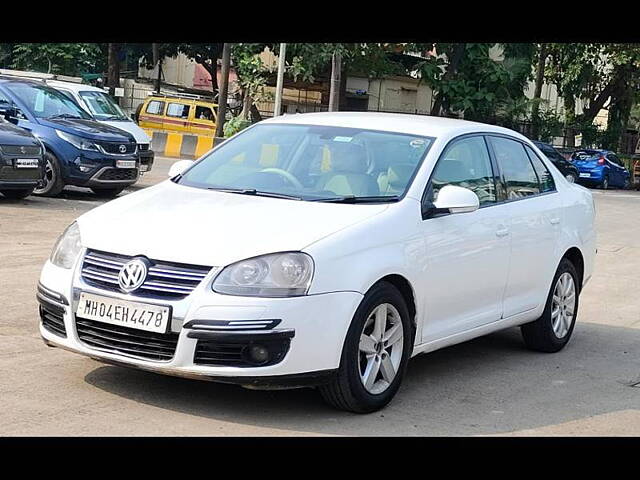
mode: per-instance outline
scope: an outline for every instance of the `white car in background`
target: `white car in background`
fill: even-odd
[[[569,182],[527,138],[508,129],[465,121],[414,115],[370,113],[320,113],[276,117],[253,125],[220,145],[199,160],[175,163],[169,180],[102,205],[80,216],[60,237],[42,271],[38,291],[41,318],[40,329],[44,342],[111,363],[173,375],[236,383],[250,388],[317,387],[326,401],[339,409],[368,413],[386,405],[397,392],[410,357],[509,327],[520,326],[526,346],[537,351],[555,352],[567,345],[576,321],[579,293],[592,275],[596,245],[593,198],[587,189]]]
[[[54,80],[46,80],[47,85],[69,96],[97,121],[123,130],[133,135],[138,145],[138,150],[140,157],[140,169],[141,175],[151,170],[154,162],[154,153],[151,148],[151,139],[143,129],[139,127],[133,119],[127,116],[104,89],[84,84]]]

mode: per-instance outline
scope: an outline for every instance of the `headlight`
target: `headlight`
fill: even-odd
[[[274,297],[286,297],[306,295],[313,275],[313,261],[309,255],[299,252],[287,252],[266,255],[247,259],[225,267],[213,282],[212,288],[215,292],[232,295],[245,296]]]
[[[57,135],[62,139],[73,145],[77,148],[82,150],[97,151],[101,151],[99,146],[92,142],[81,137],[57,130],[55,130]]]
[[[49,260],[55,265],[67,269],[71,269],[82,249],[80,231],[76,221],[67,227],[67,228],[59,238],[54,246]]]

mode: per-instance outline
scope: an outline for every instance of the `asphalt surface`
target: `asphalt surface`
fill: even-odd
[[[46,347],[39,336],[35,290],[41,268],[58,234],[79,215],[103,203],[88,190],[70,189],[57,199],[33,197],[18,202],[0,198],[0,400],[0,435],[472,435],[640,435],[640,192],[594,191],[597,211],[598,247],[595,275],[582,294],[577,326],[570,344],[558,354],[533,353],[524,348],[517,327],[412,359],[403,386],[393,402],[383,411],[365,416],[336,411],[326,406],[315,391],[308,389],[269,392],[248,390],[235,386],[169,377],[101,363],[66,351]],[[173,160],[158,158],[153,170],[125,194],[163,180]]]

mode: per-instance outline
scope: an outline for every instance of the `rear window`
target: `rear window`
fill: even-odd
[[[572,159],[577,160],[585,160],[596,159],[600,157],[600,153],[596,151],[577,151],[572,154]]]

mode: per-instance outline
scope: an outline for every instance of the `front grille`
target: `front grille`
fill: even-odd
[[[116,154],[121,155],[132,154],[136,152],[137,144],[135,143],[119,143],[105,142],[101,142],[100,145],[105,152],[111,154]],[[125,149],[121,149],[122,146]]]
[[[254,342],[267,348],[269,352],[269,360],[263,363],[258,363],[252,362],[248,350],[255,343],[251,341],[232,343],[214,340],[198,340],[194,355],[194,363],[202,365],[219,366],[250,367],[274,365],[282,361],[289,348],[290,340],[287,338],[283,339]]]
[[[133,293],[137,296],[146,297],[160,297],[170,299],[177,299],[184,298],[194,290],[210,271],[211,267],[200,266],[150,260],[151,265],[148,270],[147,278],[142,285]],[[121,291],[118,280],[119,272],[123,265],[135,257],[109,253],[93,250],[88,250],[84,258],[82,268],[82,277],[88,284],[112,291]]]
[[[130,169],[110,168],[103,171],[101,175],[97,178],[100,180],[109,181],[123,181],[134,180],[138,177],[138,172],[136,168]]]
[[[5,145],[1,145],[0,150],[4,153],[10,155],[29,155],[31,156],[40,155],[41,151],[40,146],[25,146]]]
[[[64,309],[53,305],[45,304],[44,303],[40,305],[39,311],[42,323],[45,329],[59,336],[66,338],[66,330],[63,319]]]
[[[162,334],[113,325],[105,323],[92,321],[84,318],[76,317],[76,329],[79,339],[88,346],[117,353],[121,353],[145,359],[160,361],[167,361],[173,358],[177,344],[179,335],[175,333]]]

